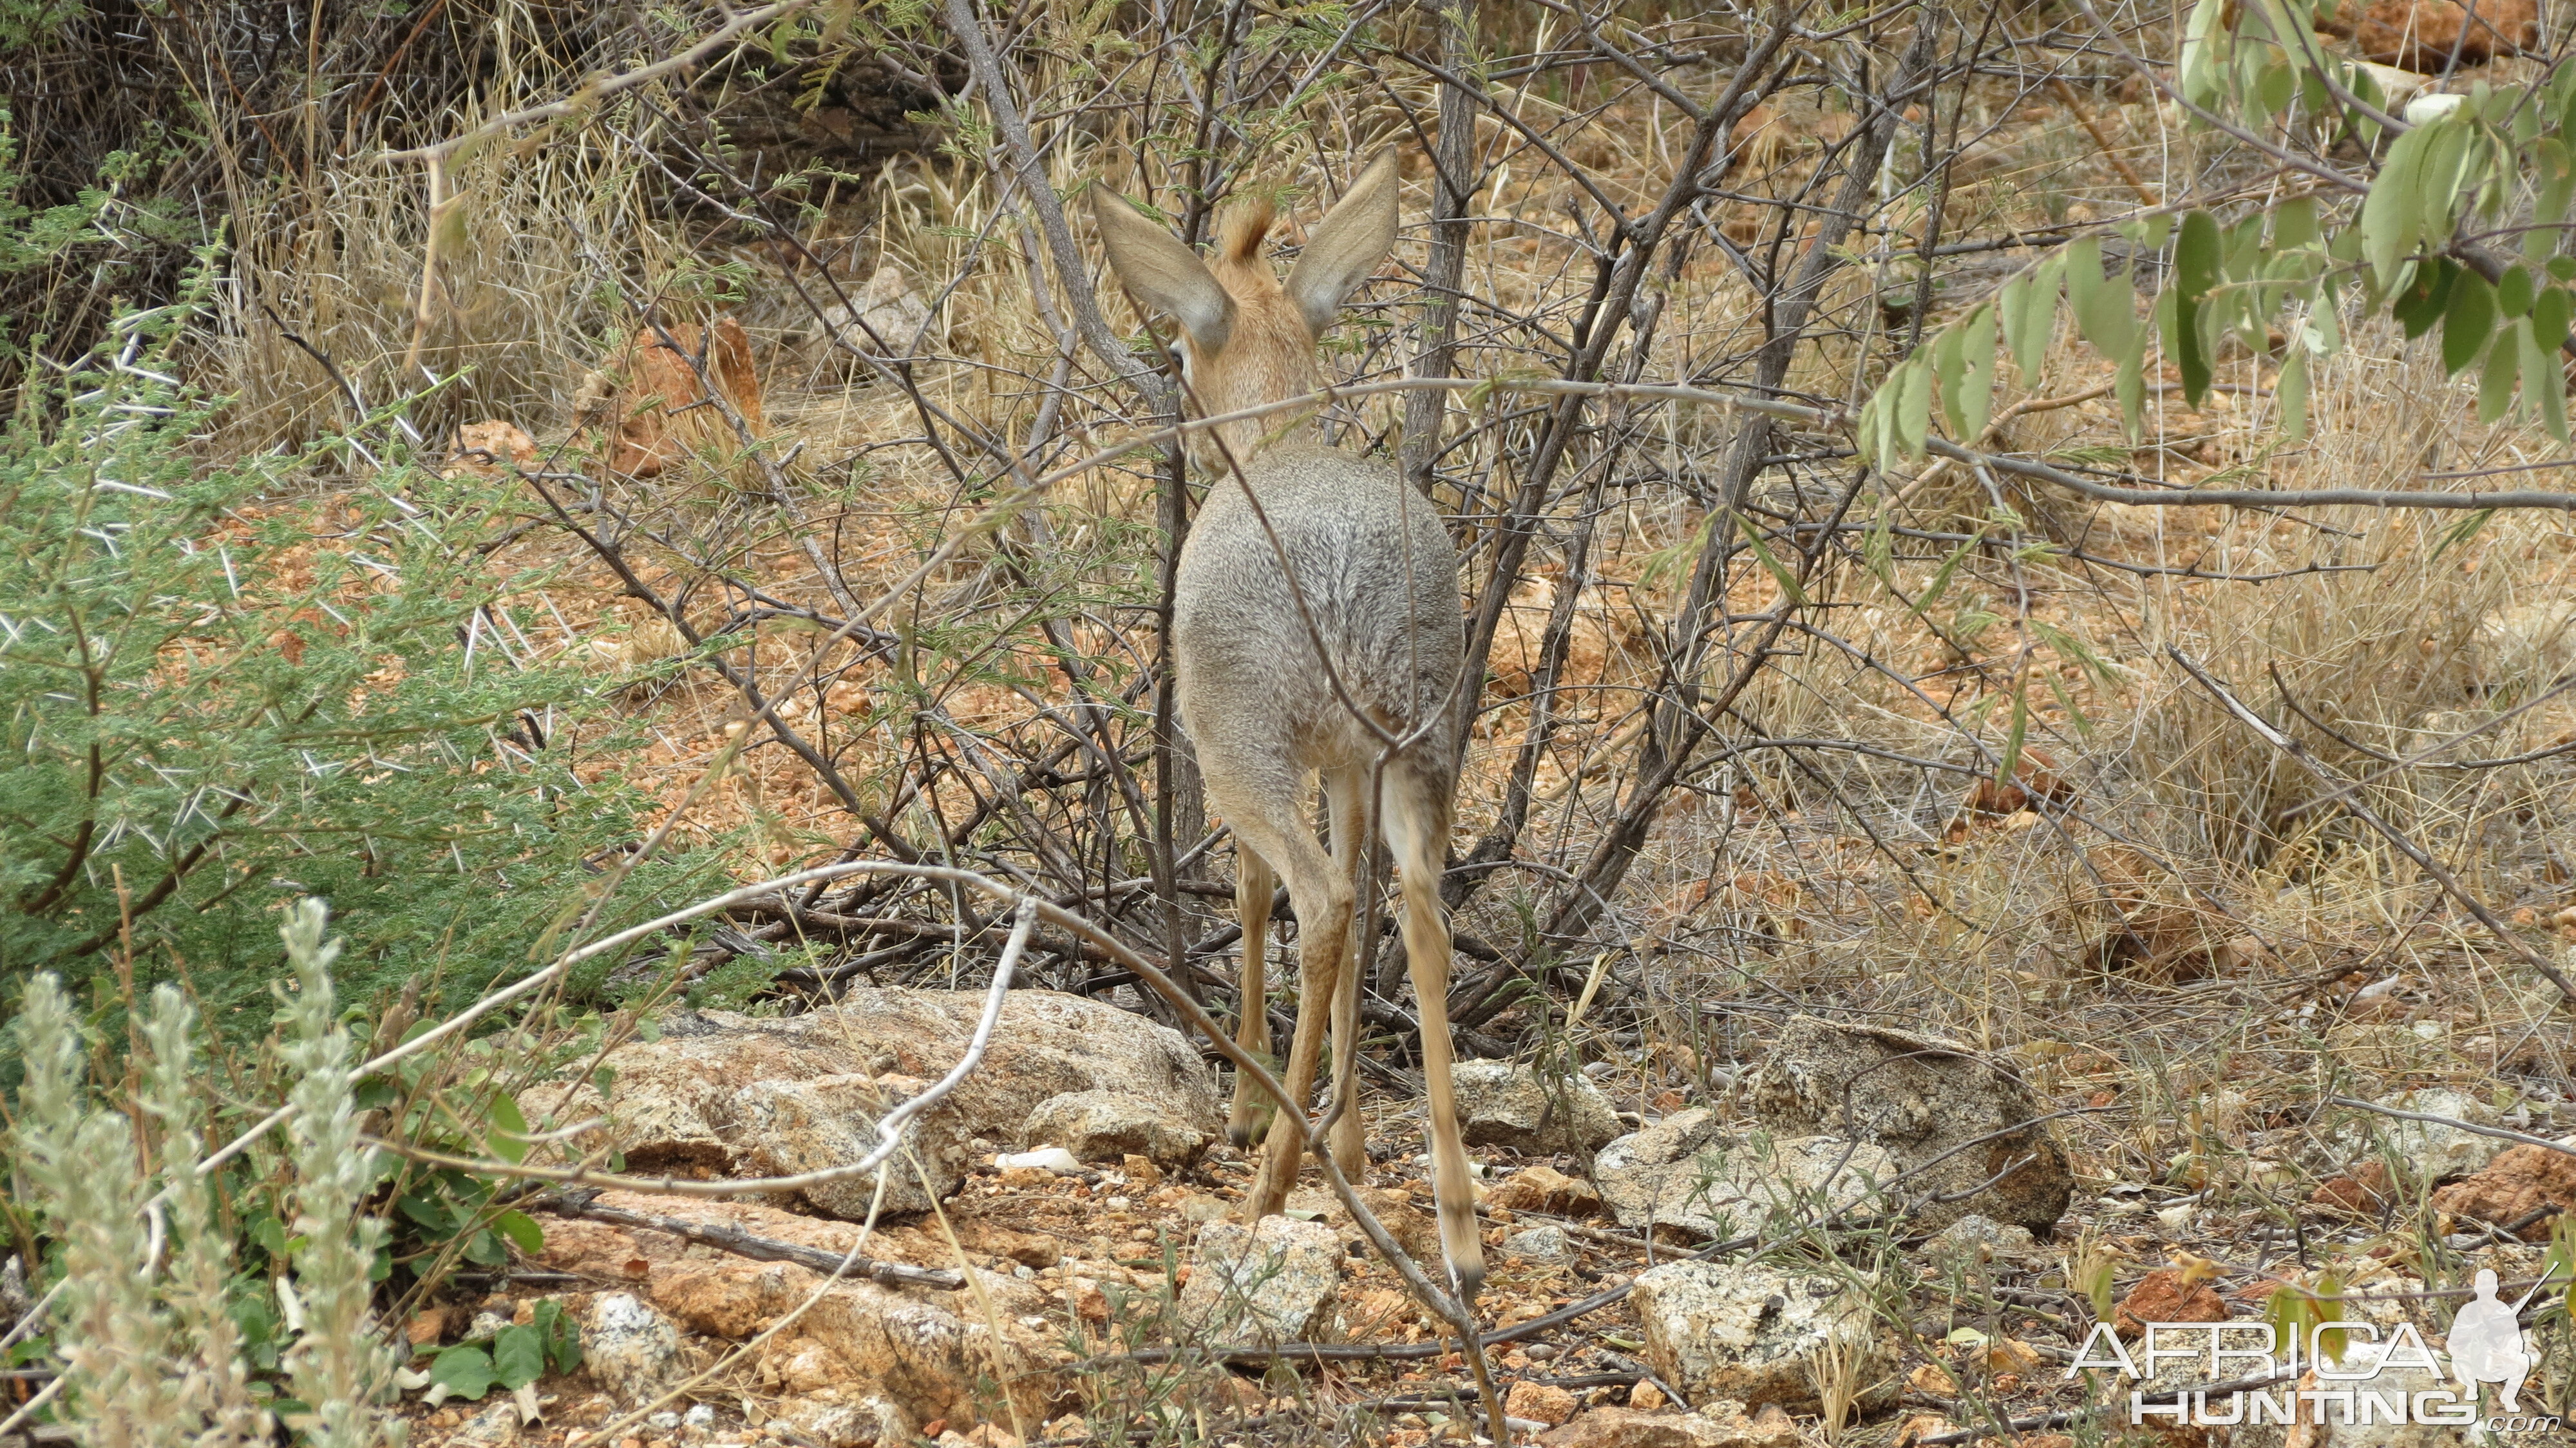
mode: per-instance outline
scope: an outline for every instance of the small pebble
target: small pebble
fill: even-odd
[[[1524,1355],[1534,1362],[1546,1362],[1554,1359],[1560,1354],[1560,1349],[1549,1343],[1533,1343],[1523,1349]]]
[[[704,1430],[713,1426],[716,1416],[715,1411],[711,1404],[699,1403],[691,1406],[684,1415],[683,1422],[688,1428]]]
[[[1109,1209],[1116,1211],[1125,1211],[1131,1209],[1132,1203],[1128,1197],[1122,1196],[1113,1196],[1108,1198],[1106,1204]]]
[[[664,1410],[651,1414],[646,1420],[647,1425],[658,1433],[668,1433],[678,1429],[682,1421],[681,1413],[674,1410]]]

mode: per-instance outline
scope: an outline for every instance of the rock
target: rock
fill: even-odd
[[[1547,1074],[1532,1066],[1489,1059],[1458,1063],[1452,1072],[1464,1140],[1470,1146],[1498,1146],[1528,1153],[1589,1155],[1620,1134],[1620,1125],[1608,1098],[1582,1074]]]
[[[2210,1323],[2226,1321],[2230,1314],[2226,1302],[2206,1281],[2194,1280],[2182,1269],[2169,1268],[2152,1271],[2121,1299],[2115,1311],[2114,1327],[2122,1336],[2139,1337],[2148,1323]]]
[[[2537,0],[2477,0],[2473,12],[2458,0],[2377,0],[2356,16],[2319,17],[2318,29],[2350,38],[2370,61],[2424,73],[2438,73],[2459,66],[2482,66],[2498,56],[2528,52],[2538,45]]]
[[[442,472],[443,477],[473,476],[497,480],[509,470],[536,463],[540,447],[526,431],[515,424],[498,420],[486,420],[459,427],[456,443]]]
[[[2502,1141],[2454,1126],[2358,1112],[2333,1136],[2334,1143],[2349,1159],[2380,1158],[2425,1183],[2476,1173],[2498,1155]],[[2376,1105],[2482,1124],[2492,1124],[2496,1111],[2477,1098],[2450,1090],[2422,1089],[2378,1099]]]
[[[1724,1131],[1712,1109],[1695,1107],[1610,1143],[1594,1160],[1594,1176],[1601,1194],[1622,1226],[1643,1230],[1651,1224],[1702,1237],[1722,1237],[1759,1229],[1774,1211],[1807,1214],[1858,1205],[1875,1195],[1876,1183],[1895,1174],[1895,1158],[1883,1149],[1823,1136],[1793,1139]]]
[[[2384,1163],[2370,1159],[2355,1164],[2349,1172],[2321,1182],[2308,1197],[2309,1204],[2331,1210],[2357,1214],[2376,1214],[2391,1202],[2391,1177]]]
[[[735,460],[767,435],[761,384],[746,335],[738,322],[726,316],[707,328],[686,322],[639,329],[607,366],[583,377],[573,401],[577,427],[598,432],[601,459],[610,475],[637,480],[653,478],[697,455]]]
[[[821,309],[819,336],[793,338],[818,364],[841,367],[852,375],[866,376],[874,372],[851,353],[890,359],[913,357],[944,340],[944,330],[938,327],[932,310],[900,266],[888,263],[881,265],[847,303],[835,302]]]
[[[2036,1241],[2028,1230],[2016,1225],[2000,1223],[1978,1214],[1970,1214],[1951,1224],[1926,1243],[1926,1254],[1936,1256],[1965,1254],[2007,1258],[2026,1255],[2036,1250]]]
[[[1485,1204],[1513,1211],[1528,1211],[1570,1216],[1588,1216],[1600,1212],[1604,1204],[1597,1189],[1587,1182],[1540,1164],[1516,1171],[1491,1190]]]
[[[1057,1144],[1085,1162],[1116,1162],[1130,1155],[1143,1156],[1158,1165],[1177,1169],[1193,1163],[1213,1138],[1159,1101],[1105,1090],[1059,1093],[1039,1104],[1023,1135],[1027,1145]]]
[[[1082,1161],[1064,1147],[1048,1144],[1025,1152],[996,1154],[993,1165],[1004,1175],[1006,1185],[1014,1185],[1010,1178],[1013,1173],[1035,1173],[1025,1185],[1040,1186],[1049,1184],[1046,1179],[1055,1176],[1079,1176],[1085,1171]]]
[[[2007,1066],[1955,1044],[1876,1026],[1845,1025],[1812,1017],[1792,1017],[1773,1051],[1749,1080],[1748,1095],[1756,1113],[1775,1130],[1796,1134],[1836,1132],[1887,1149],[1901,1170],[1921,1172],[1904,1183],[1904,1196],[1925,1203],[1917,1222],[1938,1228],[1973,1212],[2045,1235],[2065,1212],[2074,1185],[2070,1166],[2036,1094]]]
[[[522,1425],[517,1405],[510,1395],[504,1394],[483,1407],[445,1440],[445,1448],[504,1448],[518,1439]]]
[[[904,1430],[888,1427],[888,1406],[880,1402],[845,1403],[811,1399],[795,1402],[769,1421],[769,1436],[810,1443],[817,1448],[868,1448],[890,1438],[899,1442]]]
[[[761,1393],[791,1398],[832,1391],[828,1404],[862,1411],[821,1417],[803,1433],[814,1442],[852,1448],[883,1438],[901,1442],[922,1423],[950,1414],[969,1422],[993,1406],[990,1383],[1001,1378],[1021,1413],[1042,1416],[1060,1386],[1050,1300],[1040,1285],[1001,1272],[968,1267],[970,1290],[898,1289],[849,1278],[822,1291],[809,1310],[758,1348],[750,1373]],[[575,1219],[550,1220],[541,1261],[548,1269],[625,1279],[682,1330],[705,1338],[747,1343],[823,1288],[824,1275],[794,1264],[713,1255],[664,1234]],[[727,1226],[758,1236],[839,1254],[859,1240],[854,1225],[747,1203],[607,1192],[599,1204],[646,1215],[678,1217]],[[958,1259],[943,1230],[898,1225],[876,1229],[865,1241],[865,1255],[881,1260],[958,1270]],[[960,1215],[954,1224],[972,1251],[982,1250],[974,1231],[983,1219]]]
[[[662,1313],[634,1295],[617,1291],[596,1298],[581,1329],[583,1365],[595,1382],[630,1409],[654,1398],[686,1376],[678,1328]]]
[[[1325,1224],[1273,1216],[1249,1228],[1233,1222],[1210,1222],[1198,1233],[1195,1268],[1177,1304],[1179,1318],[1194,1339],[1211,1345],[1247,1341],[1271,1343],[1309,1340],[1320,1328],[1337,1289],[1344,1252],[1338,1233]]]
[[[880,1145],[875,1120],[926,1087],[918,1079],[841,1074],[801,1081],[755,1080],[742,1087],[733,1100],[733,1115],[744,1144],[743,1169],[759,1175],[796,1175],[826,1170],[862,1159]],[[956,1191],[965,1174],[965,1163],[955,1151],[917,1151],[917,1161],[898,1154],[889,1170],[883,1211],[919,1212]],[[803,1188],[801,1193],[815,1208],[851,1220],[864,1220],[877,1190],[874,1172]]]
[[[1544,1224],[1507,1236],[1501,1246],[1504,1253],[1517,1255],[1537,1262],[1560,1263],[1572,1260],[1574,1253],[1572,1242],[1563,1228],[1553,1224]]]
[[[1436,1261],[1440,1251],[1437,1221],[1431,1212],[1418,1205],[1414,1191],[1361,1186],[1357,1190],[1362,1202],[1407,1255],[1419,1262]],[[1356,1249],[1361,1255],[1373,1255],[1362,1232],[1335,1195],[1325,1187],[1307,1187],[1292,1192],[1288,1205],[1290,1211],[1301,1215],[1313,1212],[1312,1220],[1332,1227],[1347,1253]],[[1426,1202],[1430,1194],[1426,1186],[1421,1196]]]
[[[1526,1380],[1513,1384],[1503,1400],[1506,1416],[1534,1421],[1552,1427],[1562,1425],[1573,1416],[1578,1402],[1574,1394],[1565,1389]]]
[[[2550,1239],[2556,1218],[2545,1215],[2529,1222],[2522,1219],[2547,1206],[2576,1212],[2576,1156],[2532,1144],[2508,1147],[2479,1172],[2433,1193],[2432,1204],[2443,1212],[2499,1226],[2519,1222],[2518,1235],[2524,1240],[2537,1242]]]
[[[839,1004],[792,1018],[755,1018],[721,1012],[675,1011],[664,1020],[661,1040],[623,1045],[606,1057],[612,1080],[605,1099],[591,1083],[535,1088],[521,1094],[522,1108],[559,1126],[602,1116],[606,1122],[569,1144],[579,1152],[621,1151],[632,1172],[761,1176],[846,1164],[874,1148],[878,1115],[944,1074],[964,1051],[982,1009],[983,992],[856,989]],[[1176,1120],[1211,1135],[1222,1114],[1213,1075],[1178,1032],[1104,1003],[1055,992],[1017,989],[1006,996],[987,1058],[951,1095],[913,1121],[908,1151],[889,1178],[890,1207],[914,1210],[955,1189],[977,1158],[976,1137],[1015,1140],[1040,1104],[1068,1093],[1104,1091],[1155,1103]],[[873,1176],[823,1184],[800,1193],[816,1209],[849,1218],[863,1216],[874,1187]]]
[[[1693,1413],[1660,1412],[1608,1406],[1591,1408],[1564,1426],[1539,1436],[1538,1441],[1547,1448],[1797,1448],[1803,1440],[1790,1416],[1775,1404],[1748,1416],[1741,1403],[1721,1400]]]
[[[1851,1373],[1856,1402],[1877,1403],[1891,1399],[1894,1389],[1866,1299],[1852,1288],[1824,1277],[1784,1274],[1770,1269],[1685,1261],[1652,1268],[1636,1276],[1632,1300],[1641,1323],[1645,1357],[1661,1378],[1692,1399],[1729,1398],[1754,1407],[1813,1408],[1818,1404],[1818,1382],[1839,1371]]]
[[[2208,903],[2218,881],[2179,874],[2164,861],[2128,845],[2106,845],[2086,851],[2082,868],[2072,871],[2067,884],[2067,906],[2089,941],[2088,953],[2099,969],[2131,972],[2152,983],[2171,984],[2204,978],[2218,967],[2221,948],[2240,933],[2235,923]]]

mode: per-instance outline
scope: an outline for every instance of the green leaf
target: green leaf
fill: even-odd
[[[2422,231],[2422,208],[2417,191],[2425,150],[2434,128],[2426,125],[2406,132],[2392,143],[2363,203],[2355,229],[2365,258],[2382,289],[2395,290],[2401,261],[2411,252]]]
[[[2507,319],[2519,318],[2529,313],[2537,299],[2538,286],[2531,273],[2524,266],[2516,265],[2507,270],[2496,285],[2496,303],[2500,315]]]
[[[2505,416],[2511,405],[2520,364],[2520,349],[2516,332],[2525,323],[2516,323],[2511,325],[2489,350],[2479,384],[2478,419],[2483,424],[2496,422]]]
[[[1929,617],[1927,611],[1942,597],[1958,569],[1967,558],[1983,541],[1984,533],[1980,530],[1970,536],[1947,556],[1927,584],[1924,590],[1912,603],[1911,610],[1919,616]]]
[[[528,1126],[515,1100],[506,1091],[494,1095],[488,1113],[488,1120],[496,1130],[487,1137],[486,1146],[495,1156],[515,1164],[522,1161],[528,1153]]]
[[[2538,340],[2533,317],[2517,322],[2514,333],[2523,353],[2521,365],[2523,397],[2543,427],[2562,444],[2571,442],[2565,405],[2563,375],[2557,363],[2559,353],[2554,340],[2545,344]]]
[[[499,1237],[490,1229],[478,1229],[467,1239],[463,1254],[468,1260],[482,1266],[497,1267],[506,1266],[509,1259]]]
[[[2220,279],[2221,237],[2216,221],[2206,212],[2196,210],[2183,216],[2176,238],[2174,258],[2176,285],[2185,300],[2197,301],[2216,287]]]
[[[2272,215],[2273,247],[2280,251],[2303,250],[2317,245],[2320,236],[2316,198],[2310,194],[2289,199],[2275,209]]]
[[[1929,431],[1933,376],[1928,360],[1919,356],[1909,359],[1901,374],[1901,389],[1896,395],[1890,420],[1896,446],[1907,459],[1920,459],[1924,454]]]
[[[491,1372],[501,1387],[514,1391],[536,1381],[544,1374],[546,1362],[545,1344],[540,1334],[531,1326],[513,1325],[502,1329],[495,1337],[491,1350]]]
[[[1957,404],[1960,423],[1957,439],[1970,448],[1980,447],[1989,422],[1995,376],[1997,312],[1993,306],[1979,306],[1964,323],[1966,338],[1963,347],[1962,391]]]
[[[525,1256],[533,1258],[543,1254],[545,1240],[543,1229],[534,1219],[517,1210],[504,1210],[494,1218],[492,1226]]]
[[[1932,370],[1943,418],[1954,438],[1962,437],[1963,421],[1959,405],[1959,398],[1965,365],[1963,351],[1966,338],[1964,329],[1954,324],[1943,331],[1930,349]]]
[[[2004,329],[2025,389],[2037,389],[2054,329],[2058,301],[2067,262],[2062,252],[2040,265],[2032,275],[2019,312],[2014,311],[2010,295],[2005,298]]]
[[[1785,567],[1764,541],[1749,516],[1738,514],[1737,521],[1750,549],[1779,587],[1784,597],[1794,605],[1804,607],[1807,601],[1794,573]]]
[[[2126,435],[2133,447],[2142,438],[2144,390],[2143,369],[2144,337],[2140,335],[2133,338],[2131,346],[2126,355],[2120,358],[2114,381],[2114,394],[2121,404]]]
[[[480,1400],[495,1382],[492,1360],[483,1347],[472,1345],[459,1345],[443,1350],[429,1367],[431,1381],[445,1387],[451,1395],[471,1401]]]
[[[2168,289],[2158,300],[2157,316],[2167,355],[2175,360],[2187,404],[2196,411],[2201,405],[2213,376],[2213,365],[2202,336],[2200,303],[2177,287]]]
[[[2567,337],[2571,317],[2571,309],[2576,307],[2576,301],[2568,291],[2554,287],[2543,290],[2529,313],[2535,335],[2545,347],[2554,348]]]
[[[401,1198],[397,1202],[397,1209],[406,1217],[433,1234],[442,1234],[451,1230],[454,1224],[452,1216],[444,1205],[414,1192]]]
[[[2391,315],[2403,325],[2408,341],[2419,338],[2443,315],[2453,277],[2459,269],[2446,259],[2434,258],[2415,265],[2407,284],[2391,299]]]
[[[2496,313],[2494,289],[2475,273],[2464,270],[2452,283],[2450,299],[2443,318],[2442,354],[2447,374],[2456,374],[2476,360],[2483,351],[2494,328]]]
[[[558,1373],[569,1373],[580,1367],[582,1356],[578,1327],[558,1299],[546,1298],[538,1301],[535,1307],[533,1325],[543,1340],[549,1360]]]
[[[2308,429],[2309,363],[2306,347],[2293,345],[2288,351],[2275,384],[2276,399],[2283,436],[2290,443],[2295,444],[2305,440]]]
[[[2105,277],[2101,270],[2100,237],[2085,237],[2070,245],[2067,252],[2067,291],[2071,307],[2084,337],[2105,355],[2116,358],[2128,351],[2135,321],[2132,289],[2125,270],[2117,277]]]

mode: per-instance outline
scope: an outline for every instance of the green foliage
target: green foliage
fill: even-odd
[[[457,1344],[438,1352],[428,1368],[429,1378],[450,1396],[479,1401],[495,1385],[512,1393],[535,1382],[548,1371],[571,1372],[581,1361],[578,1326],[556,1300],[548,1299],[536,1303],[532,1323],[503,1327],[490,1339]]]
[[[2364,68],[2321,51],[2310,38],[2315,6],[2303,0],[2195,0],[2175,71],[2190,123],[2241,138],[2280,136],[2327,168],[2348,165],[2339,142],[2374,150],[2359,199],[2330,184],[2217,209],[2155,212],[2084,235],[2005,282],[1994,304],[1974,307],[1892,369],[1860,414],[1860,454],[1883,469],[1923,456],[1935,412],[1957,442],[1974,447],[1990,409],[1995,337],[2014,357],[2024,389],[2037,388],[2063,282],[2066,308],[2083,340],[2116,368],[2114,389],[2133,440],[2140,430],[2149,329],[2140,327],[2133,299],[2140,255],[2169,247],[2151,329],[2193,407],[2207,395],[2222,340],[2277,354],[2276,419],[2286,441],[2304,438],[2311,360],[2341,349],[2340,308],[2356,299],[2364,312],[2384,308],[2412,340],[2437,330],[2443,366],[2455,375],[2475,370],[2479,417],[2492,423],[2515,410],[2564,442],[2569,439],[2558,351],[2568,336],[2576,258],[2563,255],[2576,195],[2576,64],[2561,63],[2530,87],[2479,82],[2464,94],[2418,96],[2397,119]],[[2127,260],[2105,272],[2106,231],[2128,241]]]
[[[53,405],[0,431],[0,742],[14,763],[0,778],[0,977],[51,969],[77,980],[129,948],[145,976],[183,968],[218,1022],[260,1004],[277,961],[273,911],[285,896],[328,898],[349,941],[340,975],[361,998],[420,977],[427,1008],[528,969],[540,942],[589,902],[584,860],[637,835],[637,800],[614,773],[575,774],[573,762],[612,747],[597,680],[536,662],[531,636],[554,626],[503,601],[543,580],[494,578],[476,545],[495,526],[482,483],[399,466],[326,502],[285,496],[291,475],[327,458],[270,457],[208,463],[193,451],[211,404],[168,381],[165,353],[186,312],[175,307],[121,320],[105,356],[65,378]],[[617,907],[641,908],[673,867],[651,866],[629,883]]]

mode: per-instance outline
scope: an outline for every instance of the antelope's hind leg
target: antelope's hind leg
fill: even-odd
[[[1485,1274],[1471,1182],[1452,1083],[1452,1045],[1446,1011],[1452,945],[1439,892],[1449,823],[1446,791],[1422,771],[1389,769],[1384,816],[1401,877],[1402,932],[1420,1025],[1436,1203],[1444,1258],[1461,1299],[1472,1305]]]
[[[1270,916],[1276,884],[1275,872],[1256,850],[1238,841],[1236,899],[1242,931],[1242,967],[1239,979],[1239,1014],[1236,1042],[1246,1053],[1268,1065],[1276,1065],[1267,1011],[1266,978]],[[1275,1105],[1250,1075],[1237,1071],[1228,1124],[1228,1136],[1237,1148],[1246,1147],[1261,1135],[1264,1125],[1271,1119]]]

